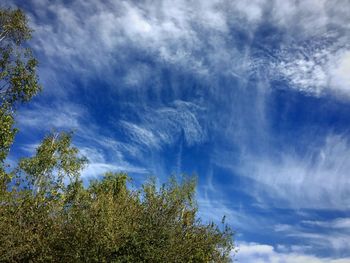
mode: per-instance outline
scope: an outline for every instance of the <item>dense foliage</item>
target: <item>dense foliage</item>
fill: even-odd
[[[27,101],[40,90],[35,72],[36,62],[29,51],[22,48],[23,43],[31,37],[25,16],[20,10],[2,10],[0,12],[0,41],[1,45],[0,70],[1,95],[0,114],[0,242],[0,262],[230,262],[230,254],[233,248],[232,232],[223,222],[222,229],[212,223],[204,225],[196,215],[197,209],[195,201],[195,180],[183,178],[181,183],[173,178],[158,188],[154,180],[150,180],[139,188],[132,187],[131,179],[125,173],[107,173],[100,180],[92,181],[85,187],[80,178],[80,172],[88,162],[71,143],[71,134],[63,132],[46,136],[33,157],[21,159],[15,169],[10,170],[5,164],[5,160],[15,135],[14,120],[17,105]]]

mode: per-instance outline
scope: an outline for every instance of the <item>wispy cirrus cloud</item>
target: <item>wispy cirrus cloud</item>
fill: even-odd
[[[279,224],[275,225],[274,230],[277,234],[282,234],[289,238],[296,238],[301,241],[301,244],[304,244],[303,253],[309,253],[313,251],[317,251],[320,253],[327,251],[332,251],[339,255],[345,255],[350,248],[350,239],[349,235],[350,231],[350,222],[348,217],[337,217],[327,220],[302,220],[292,225],[288,224]],[[289,249],[293,249],[292,245]],[[309,244],[306,247],[305,244]]]
[[[327,94],[332,94],[339,97],[349,95],[349,86],[350,84],[348,76],[350,71],[349,62],[350,64],[349,56],[350,48],[347,37],[339,38],[339,33],[334,32],[325,36],[317,37],[313,43],[302,42],[295,45],[286,46],[282,49],[275,52],[276,59],[272,63],[273,72],[271,72],[271,79],[277,80],[284,79],[289,83],[291,87],[303,92],[318,96]]]
[[[243,156],[241,161],[246,164],[241,166],[241,174],[252,178],[258,182],[255,189],[256,195],[264,199],[263,203],[270,202],[263,198],[270,200],[276,206],[300,208],[337,209],[349,209],[349,193],[350,182],[348,176],[350,153],[349,143],[346,137],[334,135],[329,135],[322,145],[315,146],[309,145],[304,156],[289,152],[285,153],[281,152],[278,157],[268,156],[256,157],[251,158],[247,155]]]
[[[315,226],[327,228],[338,229],[346,232],[350,232],[350,218],[336,218],[336,219],[328,221],[312,221],[308,220],[301,222],[305,225]]]
[[[83,118],[84,114],[87,114],[86,110],[82,107],[71,103],[63,103],[65,102],[54,105],[45,105],[33,104],[31,108],[23,110],[18,114],[17,121],[21,127],[41,130],[45,129],[48,130],[55,129],[60,129],[64,128],[73,130],[80,128],[80,123]]]
[[[205,124],[200,119],[206,109],[191,102],[177,100],[170,105],[157,108],[148,107],[143,109],[134,109],[140,116],[140,120],[138,124],[127,121],[120,121],[120,126],[126,130],[126,136],[136,143],[151,148],[160,148],[163,146],[174,144],[183,134],[185,142],[189,145],[197,144],[206,140],[206,129]]]
[[[148,174],[149,172],[146,168],[138,167],[124,160],[123,156],[119,154],[119,156],[114,155],[114,158],[110,156],[108,160],[106,156],[101,147],[97,148],[90,148],[82,146],[79,149],[81,154],[85,156],[89,161],[88,165],[82,172],[82,178],[87,179],[95,178],[103,175],[107,172],[125,172],[139,174]]]
[[[344,263],[349,262],[350,258],[341,258],[337,259],[333,258],[325,258],[319,257],[315,255],[310,255],[302,253],[302,251],[294,251],[279,251],[274,247],[270,245],[266,244],[252,243],[242,243],[239,247],[239,251],[236,258],[239,262],[254,263],[298,263],[302,262],[315,263]],[[282,248],[280,245],[280,250]]]
[[[223,0],[209,1],[195,1],[191,3],[184,1],[164,1],[156,8],[147,1],[136,2],[107,2],[102,5],[92,1],[75,1],[69,4],[37,0],[33,2],[35,8],[32,22],[36,32],[34,48],[44,54],[46,58],[56,69],[73,70],[88,77],[93,71],[113,83],[116,68],[127,78],[125,83],[134,85],[151,74],[143,64],[129,71],[119,65],[128,63],[133,52],[143,52],[159,63],[163,63],[204,76],[214,73],[235,77],[255,72],[257,66],[273,72],[266,77],[273,79],[278,74],[284,77],[298,90],[319,94],[324,91],[348,93],[347,87],[349,40],[349,14],[343,11],[347,5],[347,1],[317,1],[311,0],[299,2],[291,1],[270,1],[260,0],[248,2],[242,1],[227,2]],[[254,44],[255,33],[258,27],[264,26],[267,22],[274,26],[276,30],[268,38],[281,43],[272,50],[262,42]],[[259,61],[254,57],[257,49],[262,47],[275,57],[272,61]],[[229,33],[233,27],[253,45],[242,46],[238,39],[232,38]],[[47,25],[39,22],[38,16],[43,21],[51,21]],[[60,66],[53,61],[61,61]]]

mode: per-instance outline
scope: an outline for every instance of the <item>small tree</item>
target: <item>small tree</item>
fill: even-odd
[[[26,17],[21,10],[0,9],[0,128],[0,187],[3,187],[6,174],[4,171],[4,161],[7,156],[14,139],[15,134],[17,130],[14,127],[14,115],[18,104],[29,101],[37,92],[41,90],[36,73],[37,61],[32,55],[31,49],[25,47],[26,41],[31,38],[31,31],[28,25]]]
[[[54,257],[54,242],[59,239],[61,223],[61,216],[63,212],[66,189],[65,179],[69,178],[69,185],[78,180],[80,171],[86,162],[86,159],[78,156],[78,149],[70,145],[72,135],[65,133],[47,136],[38,148],[34,157],[21,159],[17,168],[12,174],[12,178],[6,190],[0,193],[0,242],[2,245],[0,248],[0,262],[42,262],[51,261]]]

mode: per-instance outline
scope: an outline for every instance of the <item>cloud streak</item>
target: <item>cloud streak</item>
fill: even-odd
[[[264,195],[270,196],[274,205],[283,207],[288,206],[295,208],[332,209],[349,209],[349,190],[350,182],[347,175],[350,167],[348,167],[350,155],[348,140],[340,136],[334,135],[329,135],[326,139],[323,145],[314,148],[310,147],[307,154],[303,157],[293,154],[288,153],[286,154],[282,153],[278,158],[255,158],[243,157],[242,161],[246,164],[241,166],[242,170],[241,173],[247,176],[253,176],[253,179],[259,182],[256,191],[260,192],[262,199]]]
[[[349,262],[350,258],[342,258],[338,259],[317,257],[318,256],[302,254],[302,252],[294,251],[289,252],[277,251],[273,246],[265,244],[253,243],[242,243],[239,247],[239,251],[236,258],[239,262],[254,263],[297,263],[301,262],[320,263],[344,263]]]

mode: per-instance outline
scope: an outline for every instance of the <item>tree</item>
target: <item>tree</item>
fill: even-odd
[[[21,159],[17,168],[12,175],[12,183],[8,185],[6,190],[0,193],[0,242],[2,245],[0,248],[0,262],[42,262],[51,261],[54,257],[54,241],[59,240],[55,237],[60,233],[60,219],[63,212],[66,189],[65,179],[69,179],[69,184],[78,180],[80,170],[81,170],[86,162],[86,159],[78,156],[78,149],[71,146],[71,135],[66,133],[47,136],[38,148],[34,157]]]
[[[47,186],[35,194],[37,171],[41,175],[43,170],[51,170],[38,165],[41,153],[38,148],[37,156],[25,160],[26,179],[21,180],[22,186],[14,187],[3,204],[0,215],[1,219],[0,229],[1,233],[0,262],[45,262],[49,261],[56,262],[230,262],[230,253],[233,247],[231,230],[225,225],[222,231],[214,223],[204,224],[196,216],[197,209],[194,198],[195,188],[195,180],[186,178],[182,183],[178,183],[174,178],[158,189],[153,179],[138,189],[131,190],[127,184],[131,179],[124,173],[107,173],[102,180],[91,182],[86,189],[76,176],[66,187],[62,183],[62,179],[40,184]],[[74,163],[71,167],[81,168],[83,163],[81,159],[74,156]],[[47,166],[64,171],[59,161]],[[67,150],[75,151],[68,146]]]
[[[28,101],[41,90],[36,73],[37,61],[33,56],[30,48],[25,48],[26,41],[31,38],[31,31],[28,25],[27,19],[22,10],[0,9],[0,128],[0,172],[4,177],[4,161],[13,142],[16,131],[14,127],[14,115],[18,104]]]
[[[84,186],[80,174],[87,161],[72,144],[72,134],[63,132],[46,136],[36,150],[36,154],[32,157],[21,159],[14,170],[5,169],[5,159],[13,142],[15,133],[15,113],[18,106],[28,101],[41,89],[35,72],[37,63],[28,49],[23,48],[24,42],[30,38],[31,31],[27,25],[27,19],[21,10],[0,9],[0,47],[1,55],[0,66],[1,70],[0,77],[0,209],[0,262],[231,262],[230,254],[233,248],[232,232],[224,222],[221,228],[213,223],[205,224],[198,218],[195,197],[196,181],[192,178],[184,178],[180,183],[174,177],[160,187],[156,186],[155,180],[150,180],[139,188],[132,187],[132,180],[125,173],[106,173],[101,180],[95,180]]]

